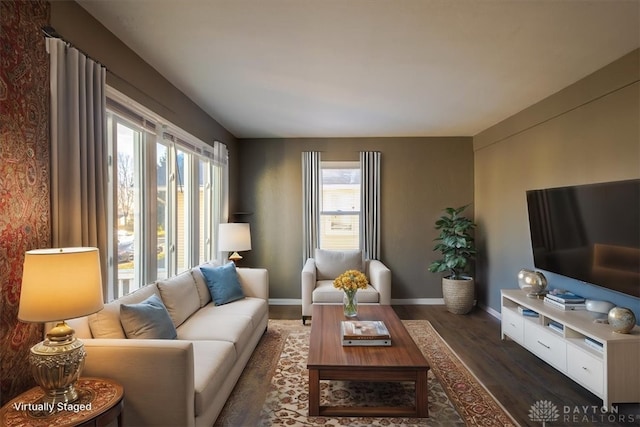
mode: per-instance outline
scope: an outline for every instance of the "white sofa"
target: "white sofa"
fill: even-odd
[[[101,312],[67,322],[76,330],[76,336],[84,342],[87,355],[82,376],[104,377],[117,380],[124,386],[125,398],[123,417],[125,426],[212,426],[217,418],[253,351],[268,326],[268,272],[264,269],[237,268],[238,276],[245,298],[215,307],[200,268],[196,267],[175,277],[148,285],[105,306]],[[177,339],[127,339],[119,318],[121,303],[132,304],[141,302],[153,294],[160,296],[177,330]]]
[[[304,325],[307,319],[311,318],[313,304],[332,304],[343,303],[343,292],[333,286],[333,280],[341,274],[348,270],[353,269],[361,271],[367,276],[369,283],[366,289],[357,290],[358,303],[391,305],[391,272],[380,260],[363,260],[362,251],[338,251],[315,249],[314,258],[307,259],[301,273],[301,289],[302,321]]]

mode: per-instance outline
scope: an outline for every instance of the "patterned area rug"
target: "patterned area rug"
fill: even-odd
[[[299,320],[269,320],[269,329],[259,344],[217,421],[215,426],[286,426],[299,425],[350,426],[390,426],[394,425],[419,426],[513,426],[517,424],[465,366],[426,320],[402,321],[431,365],[429,373],[429,418],[423,419],[414,418],[308,417],[308,376],[306,364],[310,326],[303,327]],[[321,385],[321,405],[374,405],[381,401],[388,405],[408,406],[414,403],[414,386],[410,383],[387,383],[323,381]]]

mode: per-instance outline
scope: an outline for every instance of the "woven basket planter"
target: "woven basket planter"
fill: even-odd
[[[456,280],[445,278],[442,279],[443,298],[448,311],[455,314],[468,314],[472,309],[474,304],[475,294],[475,284],[474,279],[469,277],[461,280]]]

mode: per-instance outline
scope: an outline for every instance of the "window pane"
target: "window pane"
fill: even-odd
[[[355,250],[359,249],[359,215],[321,215],[320,236],[321,234],[320,245],[321,249],[346,250]]]
[[[156,165],[157,183],[156,205],[157,213],[157,279],[164,279],[168,277],[166,235],[167,224],[169,224],[168,215],[167,195],[168,173],[167,161],[168,159],[168,148],[162,144],[156,144],[157,161]]]
[[[137,150],[140,142],[140,132],[118,122],[117,126],[116,141],[117,157],[116,161],[117,181],[116,195],[117,211],[117,260],[118,264],[117,279],[118,286],[117,295],[122,296],[138,288],[139,269],[136,262],[140,247],[138,239],[140,226],[139,221],[139,207],[138,174],[139,174]]]
[[[190,211],[191,198],[189,197],[191,185],[190,174],[190,167],[191,155],[181,150],[177,150],[177,163],[178,169],[177,174],[178,178],[177,185],[177,228],[176,241],[177,257],[176,274],[185,271],[189,268],[188,261],[189,252],[188,249],[191,241],[189,235]]]
[[[352,212],[360,210],[360,169],[332,169],[322,169],[322,211],[326,212],[329,211],[350,211]]]
[[[199,228],[199,232],[197,237],[198,241],[198,264],[205,262],[205,247],[208,241],[207,236],[207,214],[208,210],[206,204],[207,197],[206,196],[207,189],[209,188],[208,175],[208,163],[199,158],[198,165],[198,172],[199,180],[198,178],[199,209],[198,220]]]

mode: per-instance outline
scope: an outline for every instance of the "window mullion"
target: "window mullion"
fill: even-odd
[[[167,275],[171,276],[175,274],[177,270],[177,250],[176,246],[177,214],[177,194],[178,188],[176,176],[176,158],[177,154],[175,145],[171,144],[168,151],[168,162],[169,178],[167,192],[167,212],[168,220],[167,229],[165,234],[167,255],[166,253]]]
[[[144,247],[142,252],[144,256],[143,269],[143,284],[157,280],[157,249],[158,245],[157,238],[157,183],[156,152],[155,135],[145,131],[142,138],[143,142],[142,147],[143,157],[142,174],[145,190],[143,196],[143,216],[142,227],[144,239],[142,240]]]

